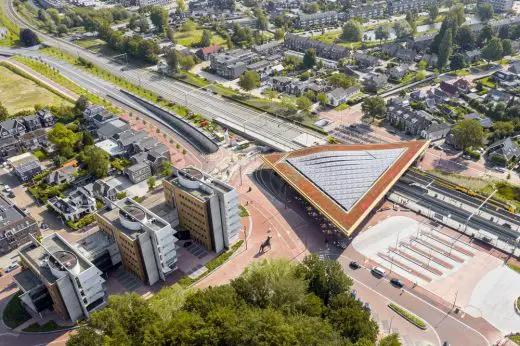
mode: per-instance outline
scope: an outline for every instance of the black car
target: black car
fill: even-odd
[[[390,281],[392,285],[396,286],[394,287],[402,288],[404,287],[404,283],[399,280],[396,278],[392,278]]]
[[[351,261],[349,265],[351,268],[355,269],[359,269],[361,267],[359,263],[356,261]]]

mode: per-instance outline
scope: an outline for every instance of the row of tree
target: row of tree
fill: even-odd
[[[352,282],[346,275],[338,262],[320,260],[317,255],[308,255],[301,264],[295,265],[286,260],[268,260],[253,264],[228,284],[196,291],[187,291],[178,286],[165,288],[149,300],[145,300],[135,293],[109,296],[109,306],[92,314],[91,318],[67,342],[67,346],[132,345],[287,345],[334,345],[375,346],[379,326],[371,320],[370,315],[350,293]],[[396,334],[380,340],[380,346],[396,346],[401,345]]]

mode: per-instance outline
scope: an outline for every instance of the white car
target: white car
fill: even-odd
[[[10,187],[8,186],[10,185],[5,185],[4,187],[4,191],[9,193],[10,192],[12,191]]]
[[[7,273],[8,273],[14,270],[19,267],[19,264],[15,263],[11,264],[5,269],[6,274]]]
[[[501,167],[493,167],[494,170],[501,173],[505,173],[508,171],[505,168]]]

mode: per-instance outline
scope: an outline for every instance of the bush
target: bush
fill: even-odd
[[[422,320],[416,316],[404,309],[395,304],[391,303],[390,305],[389,303],[389,307],[404,318],[417,326],[422,329],[426,329],[426,323]]]
[[[90,214],[83,217],[77,221],[76,222],[68,221],[66,222],[67,226],[76,231],[81,229],[86,226],[94,222],[95,220],[94,214]]]
[[[467,156],[468,154],[472,159],[479,160],[481,158],[481,154],[479,152],[471,150],[467,150],[464,152]]]
[[[50,321],[42,325],[38,324],[39,323],[34,323],[22,330],[25,332],[31,332],[35,333],[48,332],[58,330],[67,329],[70,327],[65,327],[58,324],[53,320]]]
[[[240,212],[239,213],[240,217],[245,217],[249,216],[249,214],[247,210],[244,206],[240,204],[239,207]]]
[[[127,195],[128,194],[124,191],[116,193],[116,199],[119,200],[125,198]]]
[[[491,161],[496,164],[498,165],[505,166],[507,165],[507,160],[503,156],[496,154],[495,154],[491,156]]]
[[[39,150],[34,151],[33,153],[36,158],[38,158],[38,160],[42,161],[46,159],[46,155],[43,151]]]

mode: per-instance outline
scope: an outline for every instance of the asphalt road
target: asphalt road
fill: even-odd
[[[87,50],[63,39],[50,36],[29,25],[25,24],[14,11],[11,0],[4,0],[7,16],[20,27],[30,27],[38,32],[45,44],[62,49],[70,54],[84,57],[100,67],[137,85],[141,85],[147,89],[169,100],[186,106],[191,110],[208,118],[213,119],[238,133],[241,133],[277,150],[286,151],[303,148],[293,140],[300,135],[305,134],[304,139],[312,141],[314,136],[320,139],[324,137],[311,130],[299,126],[266,113],[259,112],[247,107],[242,106],[237,103],[183,83],[144,68],[131,68],[127,67],[122,71],[123,65],[119,62],[103,56],[94,54]],[[80,83],[85,79],[93,79],[91,75],[83,71],[75,72],[82,75],[82,81],[76,75],[74,81]],[[105,94],[105,90],[91,85],[80,84],[84,87]],[[60,70],[65,76],[69,77],[68,73],[61,62]],[[107,83],[111,85],[112,92],[116,91],[119,87]],[[36,51],[31,51],[33,55],[42,56]]]

